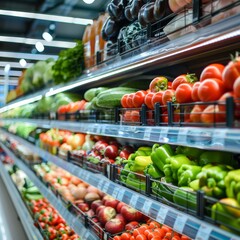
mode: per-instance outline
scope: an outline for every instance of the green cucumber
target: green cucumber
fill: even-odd
[[[84,99],[89,102],[92,101],[92,100],[95,96],[97,89],[98,88],[92,88],[88,90],[84,93]]]
[[[26,189],[25,193],[26,191],[26,194],[40,194],[40,193],[37,187],[36,186],[32,186],[34,187],[31,187],[27,189]]]
[[[123,95],[133,93],[139,90],[131,88],[116,87],[118,88],[113,88],[102,92],[97,96],[97,100],[96,105],[99,107],[105,108],[109,108],[120,107],[121,105],[121,99]]]
[[[39,194],[26,194],[25,197],[26,199],[31,200],[38,200],[43,198],[43,196],[42,195],[38,193]]]

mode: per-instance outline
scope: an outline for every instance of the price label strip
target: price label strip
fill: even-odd
[[[167,139],[168,134],[168,130],[170,129],[167,128],[161,128],[160,132],[161,130],[159,140],[160,142],[164,141],[162,142],[168,142],[168,137]]]
[[[180,130],[179,128],[177,140],[179,143],[187,143],[188,131],[188,129],[186,128],[181,128]]]
[[[130,201],[130,205],[134,208],[136,208],[137,203],[138,199],[138,196],[134,194],[133,195]]]
[[[119,192],[117,198],[118,196],[118,200],[122,201],[125,193],[125,190],[123,189],[119,189]]]
[[[149,214],[152,203],[151,201],[145,200],[142,211],[147,214]]]
[[[118,194],[118,188],[114,188],[114,190],[112,194],[111,194],[113,198],[117,198]]]
[[[212,146],[219,146],[217,147],[223,148],[225,145],[225,141],[227,133],[227,130],[225,129],[215,129],[213,130],[212,139]]]
[[[110,185],[110,182],[106,182],[103,187],[102,191],[106,193],[107,193]]]
[[[176,219],[175,223],[174,224],[174,230],[175,230],[180,233],[183,233],[183,230],[187,220],[187,217],[185,215],[179,214]]]
[[[146,140],[150,140],[150,139],[152,128],[147,128],[149,127],[145,128],[144,135],[143,139]]]
[[[165,219],[168,212],[168,209],[166,207],[162,206],[161,207],[157,216],[157,219],[156,219],[158,222],[163,224]]]
[[[199,229],[196,236],[196,240],[202,240],[209,239],[209,238],[211,234],[212,230],[209,226],[205,225],[202,224]]]

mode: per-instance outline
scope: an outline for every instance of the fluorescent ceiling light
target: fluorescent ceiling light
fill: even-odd
[[[39,52],[43,52],[44,50],[44,46],[41,42],[37,42],[35,45],[35,46],[38,51]]]
[[[48,41],[46,42],[51,42],[53,39],[52,35],[49,33],[45,31],[46,32],[43,32],[42,36],[44,40]]]
[[[18,77],[21,76],[22,73],[22,71],[9,71],[10,70],[10,65],[6,65],[6,66],[9,66],[9,67],[7,67],[8,72],[9,71],[9,76],[15,76]],[[4,75],[6,71],[5,71],[5,68],[4,71],[3,70],[0,70],[0,76],[4,76]],[[9,68],[9,70],[8,69]],[[6,68],[6,67],[5,67]]]
[[[91,4],[96,0],[82,0],[87,4]]]
[[[11,67],[10,64],[6,64],[4,68],[4,73],[8,73],[9,72]]]
[[[12,68],[25,68],[29,67],[33,65],[32,63],[26,63],[28,64],[24,67],[21,66],[19,62],[12,62],[0,61],[0,67],[4,67],[5,65],[10,64]]]
[[[58,57],[57,55],[53,55],[39,54],[20,53],[14,52],[10,52],[0,51],[0,57],[7,58],[15,58],[19,59],[21,58],[35,60],[45,60],[49,58],[52,58],[56,60]]]
[[[22,58],[22,59],[19,60],[20,65],[23,67],[25,67],[27,64],[26,60]]]
[[[76,46],[76,44],[75,42],[57,41],[48,42],[44,40],[40,39],[25,38],[21,37],[14,37],[4,36],[0,36],[0,42],[6,42],[19,43],[24,44],[35,45],[37,41],[38,42],[42,43],[45,46],[53,47],[66,48],[72,48]]]
[[[25,18],[36,19],[48,21],[60,22],[65,23],[75,24],[84,25],[92,24],[94,20],[82,18],[78,18],[63,16],[53,15],[47,14],[35,13],[19,11],[4,10],[0,10],[0,15]]]

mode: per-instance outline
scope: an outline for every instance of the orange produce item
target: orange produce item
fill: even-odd
[[[82,41],[83,41],[84,47],[84,60],[85,68],[89,68],[90,66],[90,58],[91,54],[90,41],[90,35],[91,25],[87,25],[87,26],[84,33]]]

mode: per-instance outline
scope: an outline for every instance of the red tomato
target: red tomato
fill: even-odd
[[[166,77],[160,76],[155,78],[151,81],[151,82],[149,86],[150,91],[155,93],[156,92],[162,91],[167,89],[168,87],[168,79]]]
[[[220,122],[225,122],[225,114],[220,113],[219,108],[218,106],[210,105],[208,107],[204,109],[203,113],[201,115],[201,120],[203,123],[207,123],[207,124],[211,123]]]
[[[140,115],[139,111],[134,110],[132,111],[131,112],[131,122],[140,122]]]
[[[192,85],[188,83],[184,83],[180,84],[177,88],[175,93],[176,101],[179,103],[188,103],[192,102],[192,96],[191,98],[192,92]]]
[[[136,236],[135,239],[138,240],[147,240],[147,238],[144,234],[140,234]]]
[[[143,91],[137,91],[134,95],[132,100],[134,108],[135,106],[135,108],[139,108],[143,105],[141,104],[144,104],[144,99],[147,93],[148,92],[141,90]]]
[[[132,121],[131,114],[132,111],[128,110],[129,111],[125,111],[125,113],[123,115],[123,121],[126,122],[131,122]]]
[[[233,88],[234,93],[236,97],[240,98],[240,77],[238,77],[234,83]]]
[[[67,108],[66,105],[62,105],[64,106],[60,106],[57,111],[59,114],[63,114],[67,112]]]
[[[236,58],[228,63],[228,64],[225,68],[222,74],[223,84],[224,82],[224,87],[227,89],[232,90],[233,88],[234,83],[239,76],[240,78],[240,57],[238,57]]]
[[[132,235],[130,233],[124,232],[126,233],[121,234],[121,240],[130,240],[130,239]]]
[[[154,93],[152,92],[148,92],[150,93],[147,93],[144,99],[144,102],[146,106],[150,109],[154,109],[153,105],[152,104],[152,99],[154,95]]]
[[[82,110],[84,105],[86,101],[85,100],[81,100],[81,101],[74,102],[69,104],[70,108],[69,109],[69,113],[73,113],[79,110]]]
[[[114,236],[113,239],[116,240],[121,240],[121,237],[119,236]]]
[[[161,227],[161,224],[155,221],[151,221],[149,224],[149,228],[157,228]]]
[[[133,230],[133,235],[135,238],[139,235],[144,234],[144,230],[142,229],[137,228]]]
[[[200,76],[200,80],[201,82],[205,80],[206,79],[212,78],[216,78],[222,80],[222,73],[224,69],[224,65],[216,63],[215,64],[211,64],[206,67],[205,67]]]
[[[152,229],[147,229],[144,231],[144,234],[147,238],[148,236],[152,231]]]
[[[184,83],[193,83],[197,81],[197,78],[195,74],[183,74],[179,76],[173,80],[172,85],[172,89],[175,90],[176,90],[178,86]]]
[[[166,232],[161,228],[159,227],[160,228],[156,228],[155,227],[154,232],[158,232],[161,236],[162,237],[164,237]]]
[[[121,106],[124,108],[128,108],[127,101],[128,95],[130,94],[126,94],[122,96],[121,101]]]
[[[169,89],[165,91],[164,92],[162,98],[163,105],[166,105],[168,101],[172,101],[174,96],[175,96],[175,91],[170,89]]]
[[[233,92],[226,92],[228,93],[224,93],[220,98],[218,101],[219,101],[219,105],[217,106],[219,106],[219,110],[222,112],[226,112],[226,99],[229,97],[234,97],[234,96]]]
[[[192,87],[192,92],[191,97],[194,102],[199,101],[200,101],[200,99],[198,95],[198,89],[201,83],[202,82],[195,82]]]
[[[135,94],[136,93],[133,93],[129,94],[126,101],[128,108],[133,108],[134,107],[133,102],[133,98]]]
[[[190,120],[191,122],[195,122],[200,123],[201,121],[201,115],[203,111],[206,107],[205,105],[195,105],[190,114]]]
[[[205,79],[200,85],[198,89],[198,95],[201,101],[205,102],[218,100],[222,95],[224,92],[223,82],[221,80],[214,78],[210,79]]]
[[[155,105],[155,103],[160,103],[160,105],[163,105],[162,100],[162,96],[164,92],[162,91],[155,93],[152,98],[152,102],[151,102],[154,107]]]

